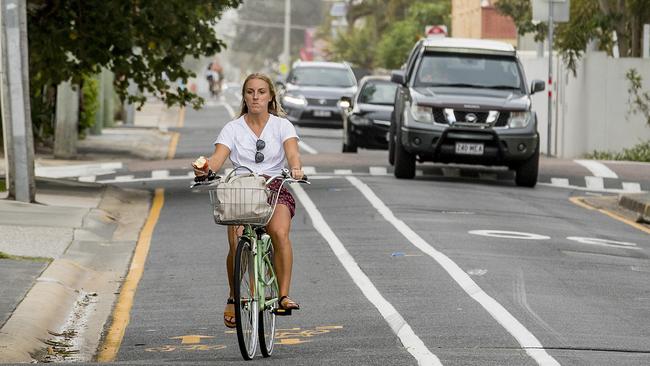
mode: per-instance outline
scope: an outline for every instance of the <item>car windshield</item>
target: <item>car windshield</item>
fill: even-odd
[[[326,67],[303,67],[292,70],[287,82],[297,85],[308,86],[348,87],[354,86],[356,82],[353,74],[346,69]]]
[[[476,88],[513,89],[522,90],[523,85],[518,65],[514,57],[490,55],[477,55],[442,53],[427,53],[422,59],[415,80],[415,86],[446,86]]]
[[[364,85],[359,94],[358,103],[377,104],[393,105],[397,86],[396,84],[390,82],[374,81],[367,81]]]

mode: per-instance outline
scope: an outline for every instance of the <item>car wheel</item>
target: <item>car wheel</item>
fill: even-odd
[[[515,169],[515,182],[518,186],[529,187],[533,187],[536,185],[538,177],[539,161],[539,142],[533,155],[526,160]]]
[[[393,125],[392,123],[390,128],[389,128],[388,149],[388,159],[389,163],[391,166],[395,164],[395,134]]]
[[[415,174],[415,156],[405,150],[403,146],[399,137],[395,139],[394,158],[394,173],[395,177],[403,179],[410,179],[414,178]]]

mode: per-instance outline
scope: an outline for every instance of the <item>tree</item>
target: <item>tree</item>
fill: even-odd
[[[236,35],[229,49],[240,54],[237,61],[240,64],[251,70],[261,70],[269,60],[277,61],[283,50],[284,0],[246,0],[238,11],[239,18]],[[316,27],[321,23],[323,16],[322,0],[292,0],[291,6],[290,55],[298,56],[300,47],[304,46],[304,28]]]
[[[115,72],[115,89],[121,99],[142,104],[147,100],[142,95],[128,95],[127,90],[130,78],[136,83],[140,91],[146,91],[161,97],[168,105],[178,104],[200,106],[202,100],[188,90],[170,87],[168,81],[179,79],[185,82],[194,74],[181,66],[186,56],[214,55],[226,45],[216,37],[213,27],[225,9],[238,6],[242,0],[95,0],[73,1],[28,0],[27,8],[30,64],[30,86],[35,98],[42,98],[47,87],[69,80],[78,85],[84,76],[98,73],[103,66]]]
[[[641,46],[642,24],[650,22],[650,3],[646,0],[572,0],[570,6],[570,22],[557,25],[554,47],[558,49],[570,68],[575,72],[576,63],[582,55],[588,43],[592,40],[598,41],[599,47],[611,55],[614,46],[613,31],[616,31],[620,56],[626,57],[639,57],[641,52]],[[543,40],[547,31],[546,23],[533,24],[532,19],[532,11],[529,0],[500,0],[495,5],[498,11],[513,18],[520,34],[534,32],[536,40]]]
[[[362,1],[348,0],[348,12],[346,16],[348,23],[348,30],[336,39],[331,41],[330,53],[332,58],[346,60],[365,67],[396,68],[403,63],[413,45],[420,37],[424,36],[424,29],[426,25],[435,24],[444,24],[449,26],[449,17],[451,6],[450,0],[366,0]],[[367,45],[377,44],[377,47],[363,47]]]

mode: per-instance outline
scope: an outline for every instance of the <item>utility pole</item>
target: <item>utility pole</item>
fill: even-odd
[[[5,138],[5,157],[7,161],[7,168],[6,179],[9,198],[24,202],[35,202],[34,150],[29,95],[28,55],[26,1],[21,0],[2,0],[0,4],[0,19],[1,33],[0,42],[2,65],[2,74],[1,95],[3,134]]]
[[[552,68],[553,59],[553,0],[548,0],[549,8],[549,15],[548,24],[549,32],[548,36],[549,48],[549,60],[548,83],[548,111],[547,140],[547,155],[552,157],[551,148],[552,115],[553,75],[553,66]]]
[[[288,72],[290,60],[290,40],[291,18],[291,0],[285,0],[285,4],[284,31],[283,46],[283,50],[280,61],[280,70],[283,75],[286,75]]]

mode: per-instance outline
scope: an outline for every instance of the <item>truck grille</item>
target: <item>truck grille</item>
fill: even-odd
[[[453,110],[455,123],[470,124],[486,124],[495,127],[502,127],[506,126],[511,113],[507,111],[500,111],[496,121],[488,123],[487,120],[491,111],[473,111]],[[450,124],[445,113],[443,108],[433,108],[434,122],[441,123]],[[473,122],[467,121],[467,115],[471,113],[477,117]]]

